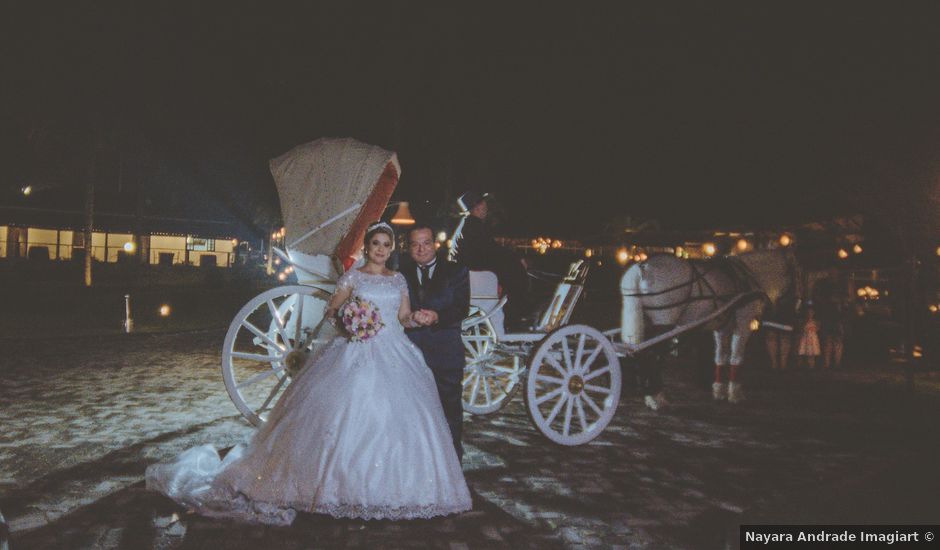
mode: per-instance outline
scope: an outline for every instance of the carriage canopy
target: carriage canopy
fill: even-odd
[[[347,269],[360,247],[368,224],[380,218],[399,180],[401,170],[396,153],[350,138],[323,138],[301,145],[270,161],[270,168],[278,191],[285,230],[285,243],[288,250],[316,256],[321,255],[332,256],[341,261]]]

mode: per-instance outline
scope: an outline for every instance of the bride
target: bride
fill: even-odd
[[[355,342],[339,336],[315,356],[290,385],[246,448],[235,447],[222,462],[211,444],[184,451],[174,462],[149,466],[146,473],[147,487],[161,492],[204,515],[283,525],[292,523],[298,511],[324,513],[336,517],[371,519],[427,518],[470,510],[471,500],[432,376],[420,352],[404,334],[403,327],[425,322],[419,311],[412,315],[405,277],[384,267],[394,246],[394,235],[388,223],[370,225],[364,239],[366,264],[349,270],[339,279],[336,292],[325,313],[330,319],[352,295],[376,304],[384,326],[371,338]]]

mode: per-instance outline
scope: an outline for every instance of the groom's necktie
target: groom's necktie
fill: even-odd
[[[423,303],[425,298],[426,292],[430,285],[431,274],[430,271],[436,262],[430,264],[419,266],[421,277],[419,288],[419,300]]]

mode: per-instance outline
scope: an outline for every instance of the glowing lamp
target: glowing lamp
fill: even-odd
[[[940,256],[940,247],[937,247],[936,251],[936,255],[939,256]]]
[[[779,237],[779,242],[781,246],[786,247],[792,244],[792,239],[789,235],[785,234],[784,234]]]
[[[863,250],[863,249],[859,244],[855,244],[853,247],[853,252],[856,254],[860,254]]]
[[[703,245],[703,252],[708,256],[714,256],[717,250],[715,244],[711,243],[707,243]]]
[[[626,265],[630,258],[630,256],[626,248],[620,248],[616,253],[616,260],[622,265]]]
[[[750,322],[749,327],[751,331],[755,331],[759,330],[760,326],[760,324],[759,320],[755,319],[754,319]]]
[[[159,309],[159,313],[161,317],[167,317],[171,314],[171,309],[169,305],[167,304],[162,304]]]
[[[930,312],[936,314],[940,309],[937,305],[933,304],[932,303],[929,307]]]
[[[640,263],[641,262],[646,261],[648,258],[647,254],[644,252],[642,252],[638,255]]]
[[[411,225],[415,223],[415,220],[410,212],[409,206],[408,202],[400,202],[397,210],[391,221],[392,224],[405,225]]]
[[[585,256],[586,258],[590,258],[592,257],[594,253],[592,249],[589,248],[585,250]]]
[[[136,248],[134,243],[132,242],[126,242],[123,246],[123,250],[128,253],[133,253]]]
[[[849,256],[848,252],[844,249],[840,248],[837,252],[838,257],[841,259],[845,259]]]
[[[277,232],[273,232],[271,236],[272,239],[277,239],[279,237],[279,233]]]
[[[678,257],[682,257],[683,253],[683,247],[679,246],[678,245],[675,249],[675,255]]]
[[[736,247],[739,252],[744,252],[748,250],[749,244],[747,240],[745,239],[739,239],[736,244]]]
[[[442,231],[437,234],[436,240],[439,242],[443,242],[447,240],[447,233]]]
[[[857,295],[860,297],[864,297],[867,295],[867,291],[866,288],[859,288],[857,291]]]
[[[32,188],[29,184],[21,189],[22,193],[24,196],[28,196],[32,193]]]
[[[287,279],[287,274],[284,272],[282,272],[278,274],[278,280],[283,282],[284,281]]]
[[[274,260],[274,264],[276,265],[280,265],[281,261],[280,258],[275,258]]]
[[[231,242],[233,246],[237,246],[238,244],[238,239],[232,239]]]

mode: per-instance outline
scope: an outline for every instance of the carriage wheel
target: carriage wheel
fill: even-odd
[[[243,416],[256,426],[261,425],[280,394],[306,363],[309,356],[332,335],[328,323],[321,323],[323,310],[330,297],[328,293],[310,286],[294,285],[276,288],[263,292],[248,302],[236,315],[229,328],[224,341],[222,355],[222,370],[225,386],[233,402]]]
[[[490,414],[499,410],[507,404],[519,388],[519,378],[524,368],[519,357],[504,353],[497,348],[496,332],[490,321],[487,320],[463,331],[462,338],[465,349],[466,367],[464,371],[462,399],[464,410],[476,415]],[[482,316],[483,312],[478,308],[472,308],[470,317]]]
[[[599,331],[586,325],[569,325],[553,331],[539,344],[530,361],[525,398],[530,417],[537,428],[553,442],[568,446],[587,443],[599,435],[611,421],[618,405],[621,388],[621,374],[618,357],[612,343]]]

